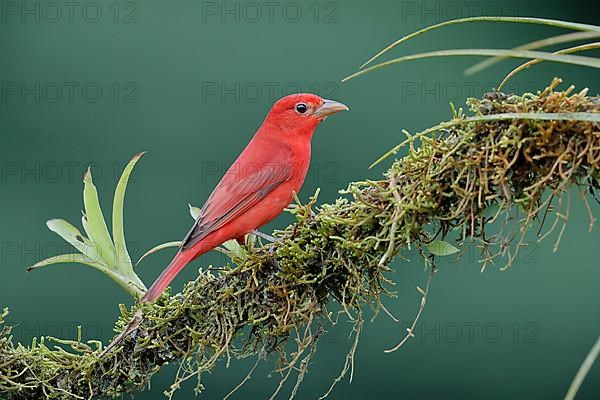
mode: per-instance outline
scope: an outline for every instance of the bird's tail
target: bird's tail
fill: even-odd
[[[178,253],[151,286],[141,300],[143,302],[151,302],[157,299],[175,277],[188,263],[199,255],[189,251],[183,251]]]

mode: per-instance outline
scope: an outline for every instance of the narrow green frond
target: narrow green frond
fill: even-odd
[[[576,23],[558,20],[540,18],[524,17],[510,17],[489,16],[485,17],[470,17],[446,21],[433,25],[427,27],[407,35],[394,42],[376,54],[358,68],[362,69],[369,64],[390,50],[403,43],[413,38],[433,30],[447,26],[458,24],[477,22],[499,22],[520,23],[537,24],[582,31],[587,31],[600,32],[600,26]]]
[[[600,68],[600,59],[590,57],[556,54],[544,52],[525,50],[495,49],[450,49],[448,50],[441,50],[414,54],[401,57],[384,62],[359,71],[344,78],[341,82],[345,82],[356,77],[387,66],[413,60],[437,57],[460,56],[500,56],[516,58],[535,59],[537,58],[550,61],[575,65],[585,66],[595,68]]]
[[[135,266],[137,267],[141,262],[144,259],[148,256],[164,249],[176,247],[180,247],[182,243],[181,241],[171,241],[173,242],[168,242],[161,244],[158,245],[149,250],[143,255],[140,258],[136,263]]]
[[[565,397],[565,400],[574,400],[576,397],[578,391],[585,378],[594,364],[600,353],[600,338],[599,336],[595,343],[584,360],[571,384]]]
[[[528,68],[533,65],[540,63],[545,60],[539,59],[535,59],[524,63],[520,65],[511,71],[503,80],[498,87],[499,91],[506,83],[509,80],[515,75],[520,72]],[[600,48],[600,42],[595,42],[582,45],[560,50],[553,54],[565,54],[578,52],[591,50]]]
[[[583,32],[575,32],[551,37],[527,43],[523,45],[513,48],[513,50],[534,50],[554,45],[572,42],[582,40],[600,38],[600,32],[590,31],[585,31]],[[465,70],[465,75],[469,76],[479,72],[507,58],[508,57],[499,56],[486,59],[472,66]]]

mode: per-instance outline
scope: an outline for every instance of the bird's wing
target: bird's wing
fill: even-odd
[[[199,216],[194,225],[183,241],[180,249],[185,250],[192,247],[208,235],[234,220],[260,201],[279,185],[289,179],[291,175],[291,164],[274,163],[265,166],[252,173],[246,174],[238,173],[239,177],[235,177],[237,171],[229,171],[215,189],[203,207]]]

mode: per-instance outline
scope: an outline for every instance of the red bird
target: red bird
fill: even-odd
[[[246,234],[255,230],[274,219],[291,203],[294,193],[300,190],[309,167],[311,150],[311,139],[318,124],[330,115],[343,110],[349,110],[347,106],[338,102],[324,99],[314,94],[293,94],[285,97],[276,102],[251,141],[225,174],[204,205],[198,218],[184,240],[177,254],[143,297],[141,301],[153,301],[158,297],[175,277],[189,262],[231,239],[242,241]]]

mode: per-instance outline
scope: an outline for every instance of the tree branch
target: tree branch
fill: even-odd
[[[186,379],[198,377],[198,390],[202,390],[201,374],[211,370],[219,359],[229,360],[251,355],[263,360],[270,353],[280,354],[277,370],[283,381],[295,375],[294,395],[301,382],[320,335],[333,322],[327,309],[330,302],[338,302],[342,313],[354,323],[357,336],[362,326],[362,311],[367,305],[380,309],[381,297],[394,294],[389,291],[388,264],[402,248],[415,247],[424,257],[433,258],[427,246],[433,239],[440,240],[452,233],[458,247],[470,240],[480,247],[485,265],[501,262],[509,267],[524,237],[538,216],[543,213],[553,232],[566,222],[566,203],[562,201],[563,194],[574,184],[593,194],[599,189],[600,149],[599,98],[587,96],[587,92],[555,91],[557,81],[540,93],[516,96],[494,93],[468,101],[474,116],[467,120],[459,110],[446,126],[408,137],[408,154],[393,163],[383,180],[351,183],[341,199],[314,209],[315,201],[290,208],[297,221],[278,234],[278,242],[249,250],[245,258],[217,273],[205,270],[178,295],[164,295],[155,303],[123,307],[115,328],[123,337],[116,347],[104,351],[100,343],[44,338],[29,346],[14,344],[6,325],[0,333],[0,394],[10,399],[115,397],[144,389],[164,364],[177,361],[181,364],[169,395]],[[489,118],[513,112],[513,118]],[[135,315],[139,316],[134,325],[128,324]],[[288,342],[297,344],[291,353]],[[543,118],[535,118],[535,113],[545,113]],[[0,320],[3,324],[7,311]]]

